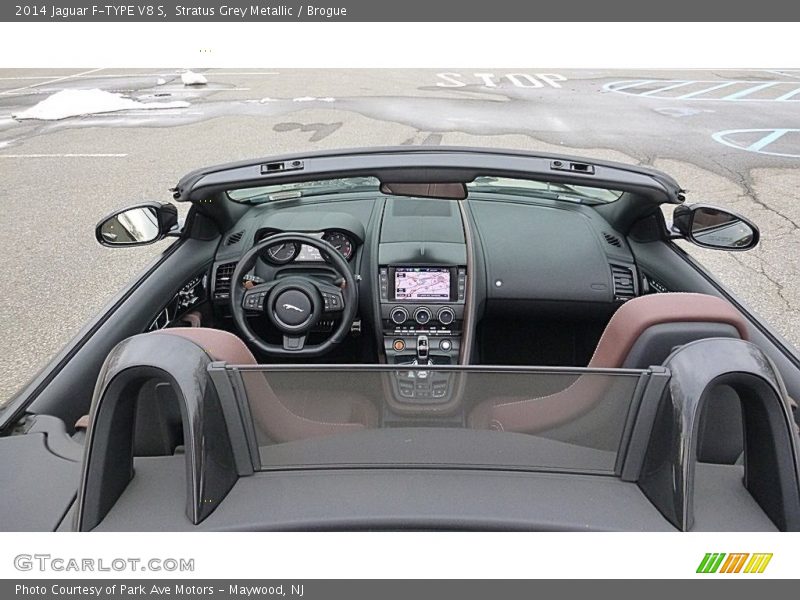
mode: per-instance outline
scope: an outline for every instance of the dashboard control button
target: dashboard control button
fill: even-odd
[[[427,324],[431,320],[432,316],[431,312],[428,308],[424,307],[419,307],[414,313],[414,319],[418,324],[423,325]]]
[[[400,352],[404,350],[406,346],[404,340],[400,339],[396,339],[393,343],[393,347],[395,351]]]
[[[438,321],[444,325],[450,325],[455,319],[455,314],[453,310],[449,307],[445,307],[440,309],[437,315]]]
[[[452,348],[452,343],[449,339],[445,339],[441,341],[439,346],[441,350],[446,351],[450,351]]]
[[[403,324],[407,320],[409,316],[408,312],[405,308],[401,307],[394,307],[390,313],[390,317],[393,322],[398,325]]]

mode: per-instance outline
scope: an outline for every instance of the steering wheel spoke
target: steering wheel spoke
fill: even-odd
[[[276,282],[269,282],[253,286],[245,290],[241,301],[241,305],[244,310],[250,312],[263,312],[266,300],[270,291],[274,286]]]
[[[344,296],[340,287],[334,285],[321,282],[314,282],[323,299],[323,312],[328,314],[341,312],[344,310],[345,306]]]
[[[298,335],[294,336],[290,335],[283,335],[283,349],[289,352],[293,352],[303,350],[305,343],[306,339],[306,335]]]

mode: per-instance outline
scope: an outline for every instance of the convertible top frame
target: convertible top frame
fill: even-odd
[[[449,183],[473,181],[477,176],[499,176],[524,179],[542,179],[555,182],[617,189],[650,198],[656,203],[683,203],[683,191],[673,178],[655,169],[620,163],[545,153],[463,147],[429,147],[401,146],[363,149],[350,149],[286,155],[231,163],[195,170],[184,176],[172,190],[174,200],[197,202],[222,191],[257,186],[299,182],[343,177],[374,176],[382,182]]]

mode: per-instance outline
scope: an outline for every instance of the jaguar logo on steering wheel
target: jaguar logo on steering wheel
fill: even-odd
[[[291,304],[285,303],[281,306],[287,310],[293,310],[301,313],[305,312],[304,310]]]

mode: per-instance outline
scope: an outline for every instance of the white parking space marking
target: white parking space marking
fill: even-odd
[[[712,80],[660,80],[645,79],[610,82],[604,85],[602,90],[633,96],[672,100],[693,100],[743,102],[751,102],[800,101],[800,82],[792,80],[757,81],[741,80],[716,81]]]
[[[800,87],[798,87],[798,88],[787,93],[775,99],[777,101],[787,101],[791,99],[793,97],[799,94],[800,94]]]
[[[777,129],[761,138],[761,139],[747,147],[746,150],[754,152],[759,152],[770,144],[776,141],[788,132],[790,130],[784,129]]]
[[[76,74],[59,77],[38,83],[6,91],[0,92],[0,95],[10,95],[16,92],[37,87],[70,79],[73,79],[103,70],[103,68],[96,68]]]
[[[726,96],[721,100],[737,100],[745,97],[760,90],[769,88],[784,82],[768,82],[760,85],[753,86]]]
[[[800,79],[800,70],[788,69],[790,70],[767,70],[766,72],[774,74],[781,76],[795,78]]]
[[[604,87],[604,89],[617,92],[628,89],[642,86],[654,83],[658,80],[637,80],[639,81],[627,82],[616,82],[622,85],[607,84]],[[613,89],[611,89],[611,85],[614,85]]]
[[[686,86],[691,84],[691,81],[684,81],[676,83],[643,93],[641,96],[649,96],[653,95],[677,88]]]
[[[94,71],[68,76],[68,77],[77,79],[84,78],[117,78],[140,77],[172,77],[181,75],[179,70],[168,72],[134,73],[90,74]],[[0,81],[50,80],[54,81],[62,77],[58,75],[39,75],[33,76],[0,77]],[[279,72],[214,72],[205,72],[209,75],[265,76],[279,75]],[[98,71],[103,69],[95,69]]]
[[[0,77],[0,81],[12,81],[31,80],[35,80],[52,79],[57,76],[46,76],[29,76],[7,77]]]
[[[100,153],[65,153],[43,154],[4,154],[0,153],[0,158],[124,158],[128,156],[128,154]]]
[[[559,83],[567,80],[566,76],[556,73],[531,73],[519,72],[498,74],[487,72],[479,72],[468,74],[457,72],[443,72],[436,74],[438,87],[451,88],[462,88],[471,85],[479,84],[485,88],[496,88],[505,82],[511,83],[515,87],[519,88],[534,89],[548,87],[557,89],[562,87]]]
[[[782,128],[774,129],[749,129],[729,130],[713,133],[712,138],[717,142],[732,148],[765,155],[790,158],[800,158],[800,129]]]
[[[221,72],[212,71],[205,73],[210,76],[219,75],[226,75],[249,76],[258,76],[265,75],[270,76],[279,75],[279,72]]]
[[[708,88],[702,89],[698,91],[693,92],[679,96],[675,99],[681,100],[691,98],[713,91],[734,85],[736,82],[732,81],[728,81]]]

